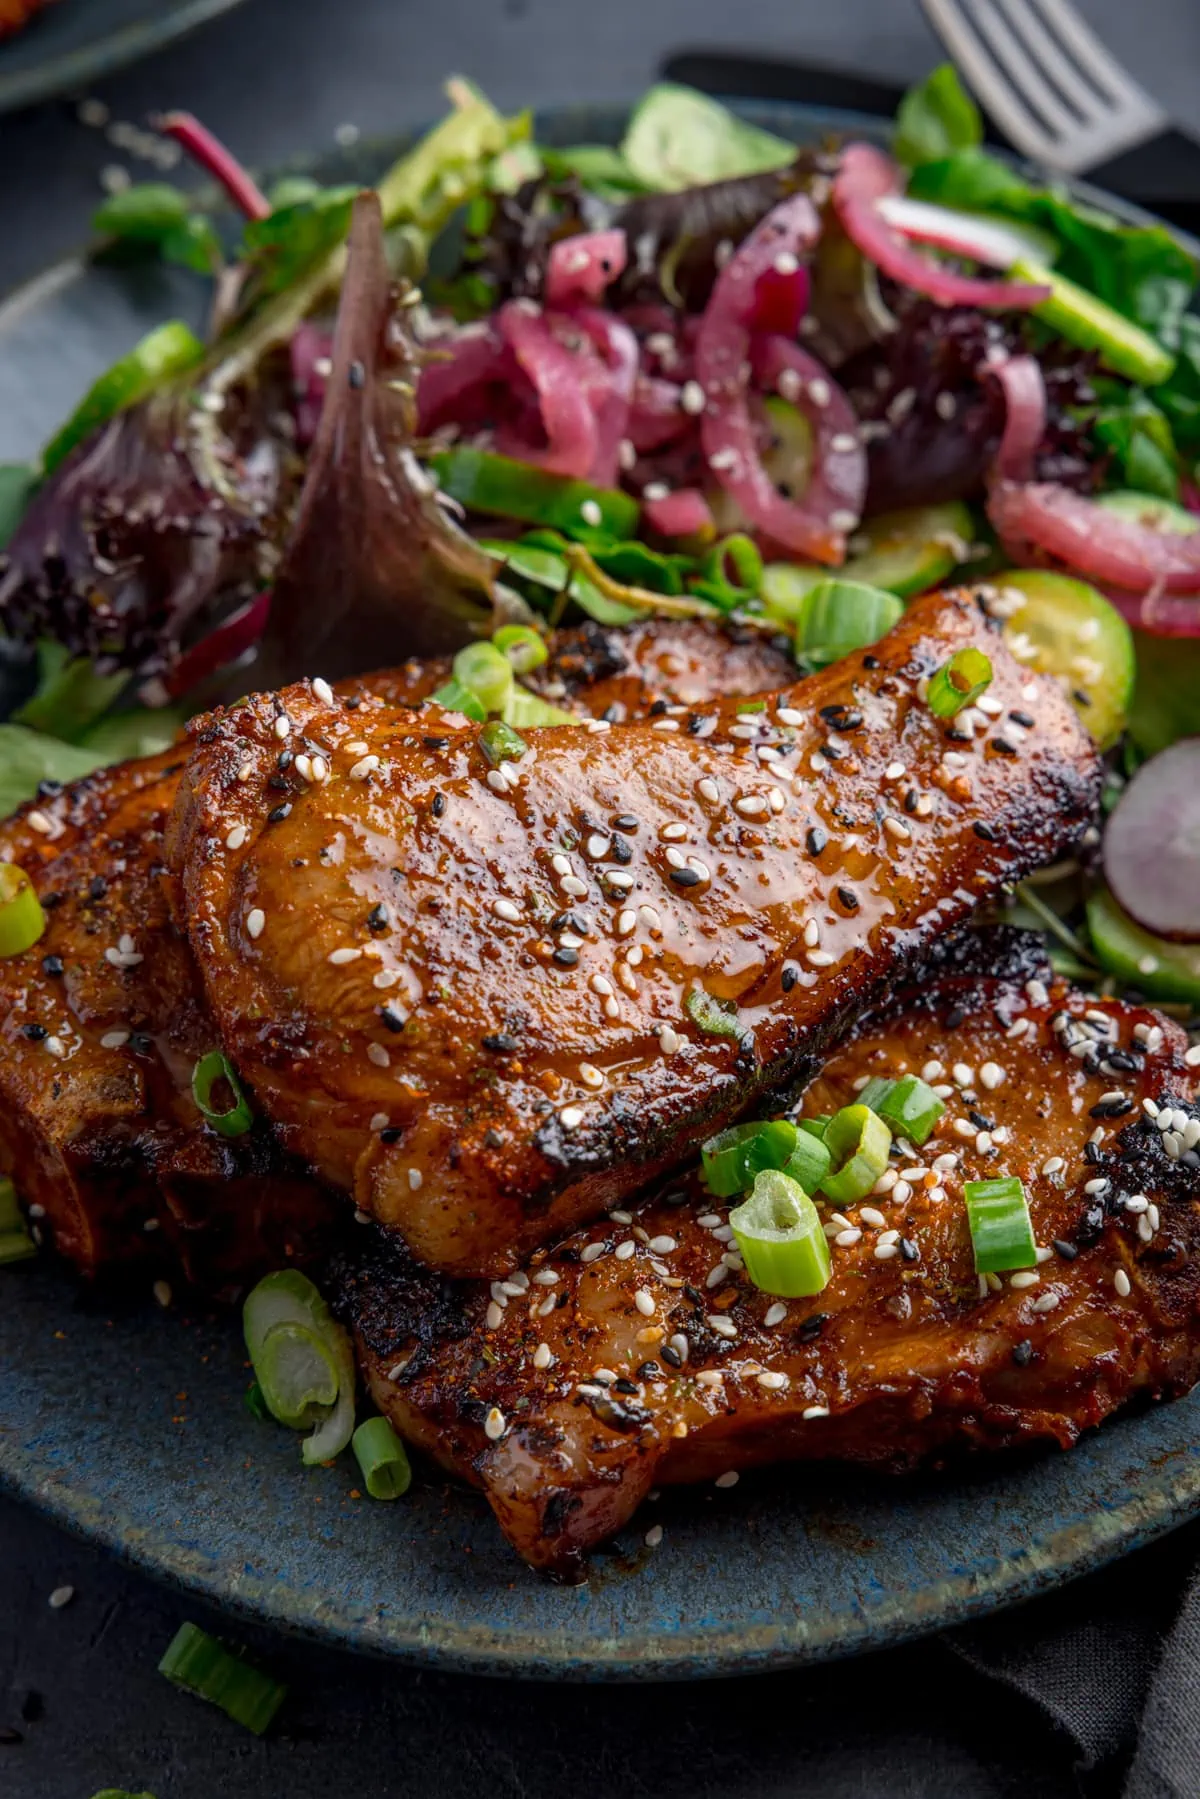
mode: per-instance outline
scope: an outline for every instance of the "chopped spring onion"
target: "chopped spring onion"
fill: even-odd
[[[253,1127],[253,1115],[230,1062],[222,1051],[214,1050],[202,1057],[195,1065],[192,1076],[192,1090],[194,1101],[208,1123],[221,1135],[232,1138],[243,1135]],[[213,1106],[212,1099],[218,1081],[224,1081],[230,1090],[233,1104],[222,1110]]]
[[[825,1139],[831,1119],[831,1115],[817,1115],[812,1117],[800,1118],[797,1122],[798,1128],[801,1132],[809,1134],[818,1139],[823,1143]]]
[[[833,1171],[822,1180],[822,1191],[838,1205],[852,1204],[866,1196],[887,1167],[892,1137],[889,1128],[876,1114],[861,1103],[842,1108],[829,1122],[824,1141],[833,1165]]]
[[[488,760],[495,766],[510,760],[518,760],[526,753],[527,745],[517,731],[501,720],[493,720],[484,725],[479,738],[480,746]]]
[[[368,1492],[374,1499],[389,1500],[402,1496],[411,1485],[412,1473],[405,1447],[388,1420],[382,1417],[373,1417],[362,1424],[353,1432],[352,1445]]]
[[[798,1126],[796,1145],[783,1170],[802,1187],[806,1193],[812,1194],[818,1191],[829,1171],[831,1158],[822,1137]]]
[[[730,1213],[730,1222],[749,1277],[759,1290],[785,1298],[809,1296],[824,1290],[832,1273],[830,1251],[817,1209],[797,1181],[781,1171],[765,1170],[757,1175],[750,1199]]]
[[[453,663],[454,679],[470,690],[489,713],[500,713],[513,685],[514,671],[512,662],[492,642],[477,642],[468,645],[455,655]]]
[[[515,681],[507,696],[501,716],[504,723],[518,730],[566,724],[577,725],[581,722],[577,716],[551,704]]]
[[[244,1651],[231,1649],[191,1623],[182,1624],[159,1663],[159,1671],[173,1683],[222,1709],[232,1719],[258,1735],[262,1735],[273,1721],[288,1692],[286,1687],[246,1658]]]
[[[872,1079],[859,1094],[859,1102],[877,1114],[897,1136],[903,1137],[918,1146],[924,1144],[939,1119],[945,1111],[945,1106],[929,1085],[915,1075],[907,1075],[896,1081],[879,1078]]]
[[[15,864],[0,863],[0,956],[12,956],[22,953],[39,941],[46,927],[46,918],[34,888],[26,872]]]
[[[752,539],[740,532],[725,538],[708,551],[701,562],[700,574],[689,583],[690,589],[727,610],[746,604],[761,593],[765,570],[761,553]]]
[[[302,1457],[307,1465],[331,1459],[349,1444],[354,1426],[355,1374],[349,1339],[314,1284],[297,1269],[285,1269],[264,1277],[247,1297],[243,1311],[243,1327],[247,1347],[263,1399],[272,1416],[293,1429],[315,1428],[302,1447]]]
[[[548,660],[548,649],[542,636],[531,627],[522,625],[505,625],[493,634],[492,643],[499,652],[506,657],[516,674],[527,674]]]
[[[930,710],[938,717],[951,718],[978,698],[991,683],[993,676],[992,664],[986,654],[969,645],[958,651],[936,671],[929,683],[927,701]]]
[[[1036,1246],[1023,1183],[1015,1176],[963,1183],[976,1273],[1001,1272],[1035,1267],[1037,1262]]]
[[[690,1019],[701,1031],[713,1035],[739,1038],[743,1035],[738,1016],[738,1009],[735,1002],[712,995],[699,986],[689,990],[684,999],[684,1009]]]
[[[823,666],[859,649],[867,648],[889,632],[903,615],[903,603],[892,594],[863,583],[830,578],[819,581],[803,598],[798,613],[795,638],[795,654],[816,666]]]
[[[488,712],[475,693],[454,677],[436,689],[431,696],[432,701],[446,710],[459,713],[475,722],[484,723]]]
[[[723,1198],[739,1195],[751,1188],[758,1173],[767,1169],[784,1169],[795,1152],[799,1135],[796,1125],[784,1118],[755,1123],[742,1124],[723,1131],[702,1146],[702,1166],[704,1182],[715,1196]]]
[[[19,1205],[15,1188],[11,1180],[0,1178],[0,1266],[33,1258],[38,1252],[28,1232]]]
[[[271,1416],[260,1384],[256,1378],[250,1384],[243,1397],[243,1401],[245,1408],[250,1415],[261,1422],[267,1421]]]

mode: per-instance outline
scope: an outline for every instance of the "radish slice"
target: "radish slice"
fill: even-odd
[[[1033,478],[1035,453],[1044,436],[1047,416],[1047,398],[1044,380],[1039,363],[1032,355],[1018,354],[993,362],[985,362],[979,371],[981,378],[993,377],[1002,389],[1005,405],[1005,424],[995,463],[995,471],[1002,478],[1015,482],[1027,482]]]
[[[1181,740],[1143,765],[1129,784],[1108,821],[1104,839],[1104,869],[1109,886],[1124,909],[1145,928],[1161,936],[1192,941],[1200,939],[1200,737]]]
[[[546,301],[548,306],[556,308],[581,299],[597,302],[602,300],[606,287],[616,280],[625,269],[628,254],[625,231],[618,229],[576,235],[555,243],[550,249],[546,277]]]
[[[964,276],[935,263],[908,245],[904,237],[884,217],[879,202],[895,194],[900,180],[896,165],[882,152],[867,144],[851,144],[844,150],[833,190],[833,204],[845,231],[865,257],[893,279],[944,304],[962,304],[994,309],[1028,309],[1051,297],[1048,286],[985,280]]]
[[[611,487],[618,485],[620,445],[628,436],[632,402],[638,377],[640,354],[637,340],[632,330],[614,315],[592,306],[576,306],[568,316],[586,333],[598,355],[587,359],[582,385],[596,424],[596,450],[586,478],[596,486]]]
[[[1130,625],[1160,637],[1189,638],[1200,637],[1200,590],[1194,595],[1160,594],[1131,594],[1116,588],[1105,586],[1101,589]]]
[[[964,212],[899,194],[886,194],[878,201],[878,211],[887,223],[909,240],[926,243],[1005,271],[1020,259],[1050,264],[1056,258],[1057,244],[1048,234],[989,217]]]

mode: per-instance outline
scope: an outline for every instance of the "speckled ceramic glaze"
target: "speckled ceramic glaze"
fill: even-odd
[[[900,1481],[817,1467],[744,1477],[735,1488],[671,1494],[648,1507],[575,1588],[554,1587],[526,1570],[506,1547],[483,1501],[424,1469],[407,1498],[388,1506],[353,1497],[354,1465],[305,1472],[292,1434],[252,1419],[240,1402],[248,1379],[237,1320],[147,1304],[114,1310],[80,1293],[61,1271],[27,1264],[0,1274],[0,1480],[66,1526],[227,1610],[369,1653],[495,1674],[604,1680],[721,1675],[844,1655],[890,1643],[1032,1596],[1183,1522],[1200,1500],[1199,1418],[1195,1399],[1125,1419],[1072,1450]],[[104,271],[69,263],[0,308],[0,459],[28,454],[73,403],[83,385],[142,331],[174,311],[198,318],[203,295],[184,277],[156,270]],[[557,113],[546,128],[560,142],[614,138],[619,112]],[[796,108],[748,107],[755,121],[801,140],[845,122]],[[393,147],[375,147],[322,172],[370,177]],[[642,1540],[653,1522],[665,1527],[656,1549]]]

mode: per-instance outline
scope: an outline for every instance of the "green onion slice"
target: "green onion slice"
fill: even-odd
[[[831,1156],[822,1136],[805,1129],[802,1120],[797,1129],[797,1139],[795,1148],[784,1167],[784,1171],[792,1178],[809,1194],[816,1193],[821,1187],[830,1170]]]
[[[830,578],[819,581],[804,597],[798,611],[794,653],[818,667],[834,661],[856,650],[869,647],[890,631],[903,615],[903,604],[895,595],[863,583]]]
[[[402,1496],[411,1485],[412,1473],[404,1445],[387,1419],[375,1416],[361,1424],[354,1432],[352,1444],[368,1493],[375,1499],[390,1500]]]
[[[6,1178],[0,1178],[0,1266],[30,1259],[36,1256],[37,1249],[26,1227],[13,1182]]]
[[[689,990],[684,999],[684,1009],[688,1016],[699,1029],[708,1034],[737,1038],[743,1035],[736,1003],[729,999],[718,998],[699,986]]]
[[[784,1169],[795,1152],[799,1134],[796,1125],[784,1118],[735,1126],[720,1133],[702,1146],[702,1175],[710,1191],[718,1197],[727,1198],[750,1190],[758,1173],[767,1169]]]
[[[46,446],[42,455],[42,470],[48,475],[89,435],[116,415],[137,403],[159,386],[203,362],[205,347],[185,323],[174,319],[154,329],[106,371],[87,392],[73,413]]]
[[[482,723],[486,720],[487,712],[477,695],[455,677],[435,690],[431,697],[432,701],[446,710],[461,714],[474,722]]]
[[[184,1689],[222,1709],[231,1719],[261,1736],[274,1719],[287,1694],[287,1688],[248,1659],[243,1651],[226,1646],[193,1624],[187,1622],[180,1627],[159,1663],[159,1672]]]
[[[493,645],[509,662],[514,672],[519,675],[526,674],[548,661],[549,650],[542,636],[531,627],[522,625],[505,625],[495,632],[492,638]]]
[[[195,1065],[192,1076],[192,1090],[194,1101],[208,1123],[221,1135],[231,1138],[241,1136],[253,1127],[254,1117],[232,1066],[222,1050],[214,1050],[202,1057]],[[213,1106],[212,1097],[218,1081],[224,1081],[230,1090],[233,1103],[223,1111]]]
[[[818,1139],[823,1143],[825,1139],[831,1119],[831,1115],[817,1115],[812,1117],[800,1118],[797,1122],[798,1128],[801,1132],[809,1134]]]
[[[243,1309],[243,1327],[247,1347],[264,1402],[273,1416],[293,1429],[315,1428],[302,1447],[302,1459],[309,1465],[332,1459],[350,1442],[354,1427],[355,1376],[350,1341],[314,1284],[297,1269],[275,1271],[261,1280],[248,1296]]]
[[[887,1167],[892,1138],[888,1125],[866,1106],[860,1103],[840,1109],[829,1122],[824,1141],[834,1169],[822,1182],[822,1191],[835,1203],[843,1206],[857,1202],[868,1194]]]
[[[977,1274],[1031,1268],[1037,1265],[1036,1245],[1023,1184],[1016,1176],[964,1183],[964,1192]]]
[[[514,682],[514,665],[493,642],[477,642],[467,646],[455,655],[453,663],[454,679],[473,693],[488,713],[500,713]]]
[[[576,715],[555,706],[530,691],[518,682],[514,682],[505,701],[501,716],[503,722],[517,730],[567,724],[578,726],[581,721]]]
[[[39,941],[46,927],[45,915],[29,877],[18,865],[0,862],[0,956],[12,956],[22,953]]]
[[[759,1290],[785,1298],[808,1296],[821,1292],[831,1277],[831,1255],[817,1209],[798,1182],[782,1171],[766,1170],[757,1175],[751,1197],[728,1216],[749,1277]]]
[[[527,745],[517,731],[503,721],[496,719],[484,725],[479,738],[480,746],[488,760],[495,766],[509,760],[518,760],[526,753]]]
[[[923,1145],[945,1111],[945,1106],[929,1085],[917,1076],[907,1075],[894,1081],[876,1077],[859,1093],[859,1102],[877,1114],[897,1136],[903,1137],[916,1145]]]
[[[951,718],[978,698],[991,683],[993,676],[992,664],[985,653],[969,645],[958,651],[936,671],[929,683],[927,701],[930,710],[938,717]]]

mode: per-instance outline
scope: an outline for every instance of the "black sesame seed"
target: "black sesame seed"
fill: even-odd
[[[292,764],[294,760],[294,752],[290,749],[285,749],[279,753],[277,760],[277,767],[282,770],[287,770]]]
[[[1018,756],[1018,750],[1010,741],[997,735],[990,740],[991,747],[999,754],[1010,757]]]
[[[143,1032],[133,1032],[129,1039],[129,1048],[136,1054],[145,1055],[151,1053],[153,1046],[151,1037]]]
[[[982,840],[993,843],[999,841],[997,831],[983,820],[974,821],[973,827],[974,833]]]
[[[494,1033],[486,1036],[482,1039],[483,1047],[492,1052],[499,1054],[508,1054],[515,1053],[519,1047],[519,1042],[517,1038],[506,1033]]]
[[[48,1037],[49,1033],[45,1026],[37,1023],[28,1023],[23,1028],[23,1035],[28,1039],[35,1042],[42,1042]]]
[[[37,786],[37,797],[44,799],[50,799],[59,796],[63,790],[63,782],[51,779],[42,779]]]
[[[618,703],[613,703],[608,706],[600,716],[604,720],[611,723],[616,722],[620,722],[622,715],[622,709]]]
[[[107,892],[107,880],[101,876],[95,876],[89,881],[88,894],[91,899],[96,900],[103,898]],[[44,900],[44,904],[49,902]]]
[[[809,828],[806,835],[806,844],[809,855],[819,856],[827,845],[828,839],[827,833],[819,827],[814,826]]]
[[[628,1396],[637,1396],[639,1392],[637,1384],[623,1377],[618,1377],[613,1383],[613,1390]]]
[[[422,740],[425,747],[434,750],[440,750],[448,747],[450,740],[446,735],[425,735]]]
[[[819,1336],[828,1318],[828,1314],[816,1313],[810,1315],[801,1321],[797,1328],[797,1336],[803,1342],[811,1342]]]
[[[876,670],[881,666],[878,658],[871,654],[864,655],[862,664],[865,670]]]
[[[915,815],[919,801],[919,795],[916,789],[910,789],[904,796],[903,803],[903,807],[906,813],[910,815]]]
[[[649,709],[649,716],[654,717],[659,717],[667,713],[668,707],[667,699],[659,698],[653,701]]]
[[[277,791],[290,791],[290,783],[286,776],[275,772],[268,778],[267,785],[270,789]]]
[[[852,889],[844,886],[840,886],[835,889],[837,898],[846,910],[853,912],[859,908],[859,899]]]
[[[622,837],[618,836],[611,839],[609,851],[612,860],[621,865],[628,865],[632,860],[633,853],[631,847]]]
[[[390,921],[390,917],[387,907],[383,902],[379,902],[370,911],[367,918],[368,927],[373,931],[382,931],[388,928]]]
[[[948,1030],[957,1030],[964,1022],[967,1015],[964,1007],[957,1006],[950,1009],[946,1016],[945,1025]]]
[[[400,1127],[390,1126],[381,1130],[379,1134],[381,1143],[388,1145],[394,1144],[401,1139],[403,1132]]]
[[[1008,714],[1009,719],[1013,722],[1026,729],[1033,728],[1035,721],[1031,715],[1023,711],[1011,710]]]
[[[404,1030],[407,1021],[405,1015],[389,1001],[380,1008],[380,1017],[385,1026],[394,1033],[398,1033]]]
[[[1127,1096],[1122,1095],[1119,1099],[1099,1102],[1090,1109],[1089,1116],[1096,1119],[1121,1117],[1133,1109],[1133,1101]]]
[[[348,384],[352,390],[361,390],[365,384],[365,367],[361,360],[351,361],[348,371]]]
[[[1060,1239],[1055,1239],[1052,1246],[1059,1257],[1067,1261],[1072,1261],[1076,1259],[1079,1253],[1078,1246],[1068,1241]]]
[[[587,935],[589,927],[588,921],[579,917],[575,912],[568,910],[554,916],[550,921],[549,929],[553,934],[566,930],[582,936]]]
[[[981,1113],[975,1110],[968,1110],[968,1117],[979,1131],[991,1132],[995,1127],[994,1122]]]
[[[919,1260],[920,1253],[917,1244],[911,1240],[902,1237],[899,1244],[901,1255],[904,1260],[911,1263]]]
[[[1093,1166],[1099,1166],[1103,1159],[1098,1146],[1090,1140],[1085,1145],[1083,1153],[1086,1161]]]
[[[686,1191],[678,1190],[674,1190],[662,1196],[662,1203],[668,1206],[677,1208],[686,1203],[688,1198]]]
[[[1144,1060],[1126,1051],[1113,1049],[1106,1054],[1103,1058],[1107,1066],[1115,1071],[1124,1072],[1137,1072],[1144,1064]]]
[[[793,963],[785,963],[781,972],[781,986],[784,992],[790,991],[799,979],[800,971],[799,967]]]
[[[362,701],[362,696],[358,695],[346,697],[343,703],[348,710],[355,711],[361,707]]]
[[[49,910],[53,909],[61,904],[64,896],[60,891],[53,891],[41,896],[41,903],[44,910]]]
[[[284,802],[273,808],[268,815],[268,822],[272,823],[283,822],[290,814],[292,807],[290,802]]]
[[[447,803],[445,793],[439,792],[434,795],[431,805],[432,815],[436,818],[440,818],[445,812]]]
[[[694,736],[699,735],[706,731],[713,723],[711,716],[693,713],[687,718],[686,729],[688,733]]]
[[[579,960],[578,950],[561,946],[553,952],[553,960],[559,967],[570,968],[576,966]]]
[[[504,1135],[492,1127],[485,1129],[483,1141],[486,1148],[493,1149],[498,1149],[502,1147],[505,1141]]]
[[[836,761],[842,759],[844,752],[840,749],[829,743],[823,743],[818,747],[820,754],[830,761]]]
[[[683,887],[692,887],[700,884],[701,876],[697,871],[689,867],[682,868],[670,868],[669,873],[670,879],[677,885]]]
[[[42,970],[49,978],[59,978],[64,972],[64,964],[60,956],[49,954],[42,959]]]
[[[678,1351],[670,1343],[663,1346],[660,1352],[663,1360],[670,1366],[677,1369],[682,1366],[682,1358]]]
[[[1091,696],[1079,688],[1072,691],[1072,699],[1078,704],[1085,707],[1090,707],[1092,703]]]
[[[635,815],[624,813],[611,819],[611,827],[613,831],[627,833],[636,832],[640,827],[640,821]]]
[[[662,1370],[657,1362],[653,1360],[647,1360],[635,1370],[638,1379],[643,1382],[652,1380],[661,1377]]]
[[[1028,1366],[1033,1358],[1033,1346],[1031,1340],[1025,1340],[1015,1345],[1012,1351],[1012,1359],[1015,1365],[1022,1367]]]

